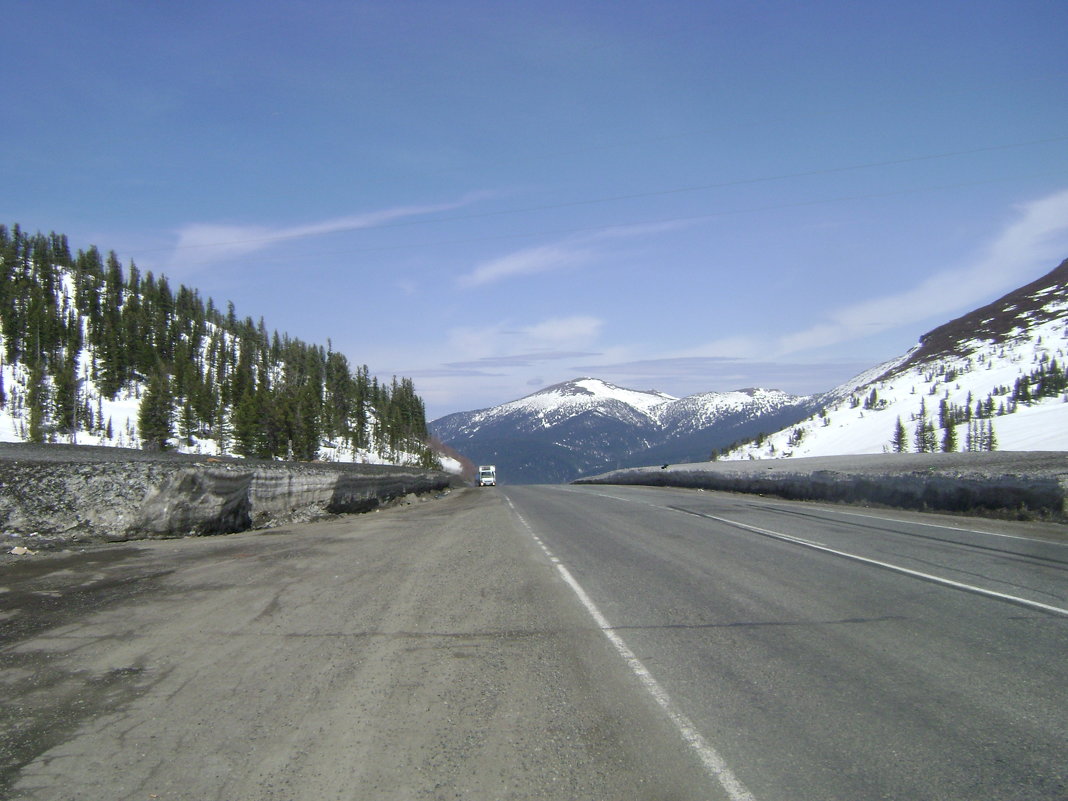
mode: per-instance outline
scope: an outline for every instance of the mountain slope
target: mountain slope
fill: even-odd
[[[661,418],[665,439],[661,445],[627,459],[619,466],[636,466],[660,462],[683,462],[708,459],[711,454],[735,442],[797,422],[815,409],[816,402],[814,398],[794,396],[778,390],[743,389],[724,393],[709,392],[689,396],[662,407]]]
[[[1013,342],[1049,325],[1056,329],[1058,323],[1063,323],[1068,313],[1068,258],[1044,276],[1001,297],[995,301],[947,323],[922,336],[917,347],[910,351],[906,360],[897,368],[898,372],[912,366],[931,362],[941,358],[964,357],[995,345]]]
[[[172,290],[165,276],[142,275],[133,263],[125,270],[113,252],[104,258],[95,247],[72,254],[65,236],[32,235],[0,225],[0,441],[56,442],[155,449],[174,448],[194,453],[317,460],[433,463],[434,455],[426,445],[425,407],[408,378],[381,385],[364,366],[352,369],[343,354],[275,332],[270,336],[263,321],[239,320],[231,303],[226,315],[185,285]]]
[[[708,393],[678,399],[660,392],[628,390],[594,378],[583,378],[548,387],[529,396],[487,409],[452,414],[432,422],[429,427],[436,438],[477,462],[496,464],[502,483],[551,483],[568,481],[585,474],[616,467],[651,464],[661,461],[690,461],[707,458],[710,451],[762,430],[773,430],[780,421],[794,422],[810,412],[810,400],[771,390],[744,390],[732,393]]]
[[[930,331],[908,353],[864,373],[824,395],[822,410],[796,425],[733,451],[724,458],[772,458],[877,453],[894,449],[893,436],[899,419],[907,435],[907,451],[917,451],[917,432],[927,420],[929,447],[932,436],[939,451],[944,447],[947,428],[951,428],[956,450],[981,449],[1068,451],[1068,393],[1063,380],[1068,351],[1068,259],[1046,275],[986,305]]]

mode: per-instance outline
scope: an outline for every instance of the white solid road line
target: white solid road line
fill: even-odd
[[[723,523],[769,537],[852,560],[868,564],[923,580],[1026,607],[1068,617],[1068,609],[1059,607],[961,582],[844,551],[794,536],[704,513],[675,510],[690,515]]]
[[[655,701],[667,715],[684,741],[696,753],[710,777],[717,781],[732,801],[756,801],[754,797],[728,767],[722,757],[706,740],[690,719],[678,709],[667,693],[619,635],[615,631],[593,601],[562,562],[549,549],[515,507],[510,498],[506,499],[513,512],[533,539],[554,565],[565,582],[569,585],[616,651]]]
[[[1021,540],[1027,542],[1038,542],[1059,547],[1068,547],[1068,542],[1060,542],[1056,540],[1041,539],[1021,535],[1009,534],[959,526],[915,520],[908,520],[875,514],[848,511],[823,507],[818,507],[822,511],[832,514],[878,520],[886,522],[896,522],[919,526],[1007,539]]]
[[[711,520],[776,539],[863,563],[868,564],[923,580],[1045,612],[1068,617],[1068,608],[1059,607],[957,581],[829,547],[823,544],[710,514],[671,507],[600,493],[592,494],[626,503],[633,503]],[[959,528],[953,530],[989,535],[991,533]],[[949,528],[954,527],[920,523],[936,527]],[[841,514],[858,514],[845,512]]]

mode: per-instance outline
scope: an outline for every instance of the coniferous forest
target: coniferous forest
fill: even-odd
[[[172,288],[165,277],[140,272],[133,262],[124,267],[113,251],[104,257],[94,246],[72,255],[66,236],[34,234],[0,225],[0,360],[0,409],[15,420],[17,438],[33,442],[91,442],[138,445],[147,449],[184,448],[258,458],[312,460],[331,454],[372,455],[383,461],[414,461],[426,467],[435,467],[435,456],[427,444],[426,410],[410,379],[394,377],[388,385],[369,375],[367,366],[352,367],[343,354],[268,330],[262,319],[238,318],[232,303],[223,311],[188,287]],[[136,402],[136,413],[118,421],[108,412],[121,406]]]

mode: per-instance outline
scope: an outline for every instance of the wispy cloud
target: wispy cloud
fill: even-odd
[[[598,318],[582,314],[541,320],[520,325],[508,319],[480,326],[467,326],[451,329],[436,350],[439,355],[449,354],[443,359],[416,369],[405,366],[400,372],[416,379],[421,394],[430,406],[456,407],[459,398],[470,395],[480,398],[473,405],[484,404],[489,397],[495,403],[514,399],[534,387],[544,384],[541,371],[557,380],[560,371],[569,369],[570,362],[594,358],[613,358],[596,346],[604,323]],[[477,392],[472,395],[472,386],[478,386]]]
[[[441,204],[404,206],[347,216],[296,226],[274,227],[255,225],[231,225],[208,223],[190,223],[177,231],[178,239],[171,257],[172,265],[188,268],[229,260],[266,249],[282,242],[377,227],[402,220],[459,208],[470,204],[481,196],[470,195],[459,200]]]
[[[457,284],[464,288],[472,288],[519,276],[535,274],[584,265],[603,257],[604,251],[596,245],[615,240],[657,234],[682,227],[685,223],[671,222],[612,227],[572,236],[558,242],[524,249],[484,262],[457,278]]]
[[[1068,194],[1068,190],[1019,206],[1015,219],[965,266],[936,273],[912,288],[831,310],[807,327],[775,337],[752,333],[717,340],[675,355],[693,357],[730,357],[744,359],[780,359],[791,355],[855,340],[932,319],[948,320],[951,316],[989,301],[992,295],[1009,291],[1053,268],[1068,255]]]
[[[497,369],[530,367],[547,362],[580,359],[601,355],[597,352],[589,351],[536,351],[500,356],[489,356],[470,361],[445,363],[447,368],[458,370],[489,369]]]
[[[603,356],[599,351],[556,351],[544,350],[496,356],[487,356],[466,361],[447,362],[436,368],[412,369],[404,370],[405,374],[418,378],[422,377],[431,378],[484,377],[511,375],[513,371],[551,363]]]
[[[584,315],[577,315],[569,317],[551,318],[520,330],[524,337],[532,341],[549,345],[555,345],[590,342],[598,337],[603,326],[604,321],[596,317]]]
[[[800,363],[793,356],[933,319],[942,322],[959,313],[989,301],[992,296],[1011,290],[1053,268],[1068,255],[1068,190],[1019,206],[1015,219],[964,267],[934,274],[912,288],[829,311],[810,326],[778,336],[755,331],[745,332],[658,357],[584,366],[580,368],[625,382],[658,382],[664,387],[695,386],[733,388],[749,385],[774,386],[793,392],[815,392],[845,380],[873,365],[850,361]]]
[[[779,338],[776,351],[782,355],[838,343],[940,316],[945,316],[987,301],[992,294],[1013,289],[1037,276],[1036,271],[1051,269],[1068,255],[1068,190],[1020,206],[1018,218],[1004,229],[976,260],[965,267],[936,274],[911,289],[834,310],[827,319],[808,328]]]
[[[475,287],[495,282],[507,278],[544,272],[575,266],[591,261],[595,255],[588,247],[565,244],[555,244],[536,247],[515,252],[502,257],[485,262],[477,266],[470,272],[457,278],[458,285],[465,288]]]
[[[520,359],[529,361],[535,359],[573,358],[572,353],[588,350],[599,335],[604,323],[600,318],[588,315],[575,315],[566,317],[551,318],[523,326],[516,326],[507,320],[480,327],[460,327],[452,329],[448,336],[448,352],[466,355],[464,361],[454,363],[468,365],[474,361],[485,364],[487,360]]]

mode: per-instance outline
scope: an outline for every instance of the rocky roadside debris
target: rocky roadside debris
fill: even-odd
[[[628,484],[684,487],[771,495],[789,499],[866,503],[898,508],[978,514],[1024,519],[1043,519],[1068,522],[1068,452],[980,452],[976,453],[878,454],[832,457],[697,463],[619,470],[575,481],[580,484]]]
[[[325,463],[258,462],[106,448],[1,443],[0,448],[0,552],[21,557],[75,542],[103,542],[145,538],[228,533],[304,521],[329,515],[368,511],[407,496],[446,491],[457,480],[447,473],[411,467]]]

